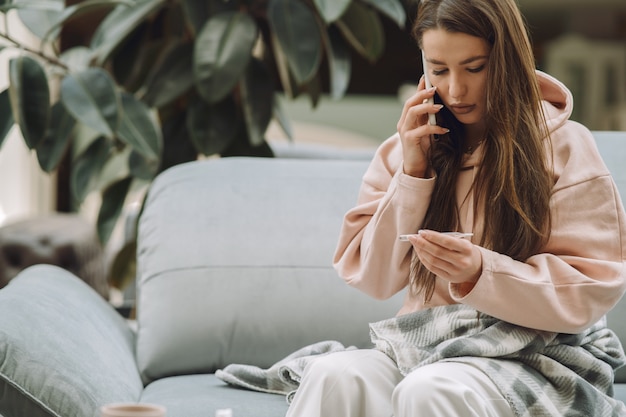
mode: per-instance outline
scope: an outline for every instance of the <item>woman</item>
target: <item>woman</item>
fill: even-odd
[[[363,179],[357,206],[346,214],[335,256],[335,267],[347,283],[381,300],[406,289],[405,301],[396,318],[371,326],[376,349],[339,352],[315,359],[307,368],[287,415],[296,417],[523,416],[626,415],[624,405],[611,398],[613,370],[625,362],[620,344],[601,319],[624,294],[625,213],[613,182],[596,149],[589,130],[568,119],[573,106],[570,92],[557,80],[536,71],[531,46],[515,0],[421,0],[413,33],[425,57],[427,74],[434,87],[427,90],[422,78],[414,95],[406,101],[395,134],[381,145]],[[442,232],[472,233],[464,240]],[[437,125],[428,124],[428,114],[437,114]],[[408,242],[397,239],[400,234],[411,234]]]

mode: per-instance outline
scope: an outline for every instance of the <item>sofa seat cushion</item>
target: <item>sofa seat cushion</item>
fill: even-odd
[[[198,374],[163,378],[149,384],[145,389],[140,402],[160,404],[167,407],[167,417],[200,417],[213,416],[218,409],[232,408],[234,417],[281,417],[286,414],[288,407],[285,396],[281,395],[264,393],[231,387],[211,374]]]

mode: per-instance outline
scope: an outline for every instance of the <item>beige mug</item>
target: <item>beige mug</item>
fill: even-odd
[[[115,403],[113,404],[108,404],[101,407],[101,417],[166,417],[166,408],[160,405],[143,403]]]

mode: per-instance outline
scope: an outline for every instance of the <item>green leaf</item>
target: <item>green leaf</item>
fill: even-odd
[[[158,159],[149,159],[142,155],[138,152],[133,150],[130,154],[128,160],[129,170],[131,175],[136,178],[149,181],[153,179],[157,174],[160,162]]]
[[[159,172],[163,171],[175,165],[198,159],[198,152],[194,145],[187,127],[189,115],[189,111],[183,112],[173,113],[171,117],[164,119],[162,123],[163,141],[163,150],[161,164],[159,168]]]
[[[47,42],[56,38],[60,33],[63,25],[74,19],[85,18],[86,15],[95,13],[99,14],[112,9],[118,5],[122,4],[125,6],[132,6],[133,3],[128,0],[84,0],[80,2],[66,7],[55,19],[47,30],[42,38],[42,42]]]
[[[130,175],[129,159],[133,149],[129,146],[125,146],[121,148],[114,142],[114,146],[111,147],[107,160],[97,176],[97,182],[94,184],[93,189],[102,190],[117,181]]]
[[[124,40],[114,52],[109,56],[109,60],[113,77],[120,86],[127,91],[133,93],[142,87],[148,74],[152,69],[162,54],[168,40],[162,37],[155,38],[154,33],[156,24],[144,22]]]
[[[110,142],[105,136],[100,136],[89,145],[86,150],[77,157],[73,162],[70,177],[70,188],[75,199],[81,204],[89,192],[93,190],[98,182],[98,177],[108,158],[111,148]]]
[[[383,54],[385,43],[385,38],[382,23],[379,16],[372,10],[366,6],[357,2],[353,2],[350,6],[347,11],[336,23],[337,26],[341,31],[344,37],[360,55],[372,62],[376,61]]]
[[[102,65],[126,37],[152,14],[158,10],[165,4],[165,0],[139,0],[131,7],[127,7],[122,5],[118,6],[110,13],[107,16],[97,28],[92,38],[91,45],[98,65]]]
[[[89,145],[100,136],[100,134],[84,124],[76,120],[76,124],[74,129],[71,150],[72,158],[80,154],[86,150]]]
[[[192,42],[185,42],[183,43],[175,43],[166,53],[164,57],[153,69],[147,78],[145,94],[142,98],[149,106],[159,108],[169,103],[173,100],[181,95],[193,86],[193,50],[194,46]]]
[[[339,99],[343,97],[348,88],[351,74],[351,55],[348,47],[341,35],[335,27],[329,27],[328,33],[325,37],[326,50],[328,51],[328,57],[330,81],[330,94],[333,99]]]
[[[321,63],[322,55],[321,37],[315,14],[301,1],[287,0],[270,0],[267,11],[269,24],[275,34],[279,44],[286,57],[290,69],[299,84],[304,84],[314,77]]]
[[[30,149],[34,149],[44,137],[49,119],[50,107],[50,93],[46,73],[38,61],[28,56],[23,55],[9,60],[9,93],[14,120],[19,126],[26,144]]]
[[[406,12],[401,2],[397,0],[360,0],[364,2],[371,5],[387,16],[395,22],[400,28],[404,28],[406,21]]]
[[[232,91],[250,61],[252,49],[257,38],[258,31],[256,24],[249,15],[237,12],[236,13],[226,12],[213,16],[202,29],[195,42],[194,57],[194,80],[199,93],[208,103],[215,103],[221,100]]]
[[[284,110],[281,97],[275,93],[273,105],[273,111],[274,117],[277,122],[289,140],[293,142],[293,131],[291,123],[289,118]]]
[[[97,220],[97,227],[98,235],[102,244],[106,245],[110,237],[124,206],[125,200],[133,179],[132,177],[127,177],[114,183],[105,189],[102,194],[102,204],[100,208]]]
[[[119,97],[113,81],[107,72],[99,68],[90,68],[84,71],[66,76],[61,83],[61,99],[67,109],[75,118],[99,133],[111,138],[118,127],[120,118]]]
[[[133,239],[125,244],[114,257],[111,266],[108,277],[108,281],[110,285],[121,290],[132,284],[136,277],[136,260],[137,242]]]
[[[49,173],[57,168],[65,153],[68,148],[71,138],[72,132],[76,123],[74,118],[69,114],[61,102],[57,102],[52,106],[50,124],[43,140],[36,148],[36,152],[39,164],[41,168],[44,172]]]
[[[202,28],[211,16],[224,12],[232,12],[237,11],[238,3],[234,1],[212,0],[203,1],[193,0],[182,0],[182,6],[187,26],[192,30],[194,35],[200,32]]]
[[[60,56],[60,61],[64,63],[68,68],[70,73],[75,72],[79,72],[83,71],[89,67],[92,57],[92,51],[90,48],[82,46],[78,46],[65,50]]]
[[[0,93],[0,149],[6,137],[11,129],[15,124],[12,112],[8,88]]]
[[[274,95],[274,88],[270,73],[260,60],[253,59],[247,69],[244,79],[242,80],[241,91],[242,98],[241,103],[248,133],[248,137],[252,146],[257,146],[263,144],[265,140],[265,133],[272,118],[272,114]]]
[[[331,98],[336,99],[342,98],[347,89],[350,82],[350,77],[352,69],[352,60],[348,46],[335,25],[332,25],[327,28],[321,26],[320,31],[322,35],[322,41],[326,50],[326,55],[328,62],[328,66],[330,82],[330,92]]]
[[[316,108],[318,106],[322,93],[322,84],[321,79],[319,74],[303,86],[303,90],[310,96],[312,108]]]
[[[64,0],[4,0],[2,1],[3,6],[7,6],[11,5],[18,9],[48,10],[52,10],[61,12],[64,7]]]
[[[298,85],[289,69],[289,64],[287,58],[280,45],[276,36],[272,33],[271,40],[272,48],[274,52],[274,57],[279,77],[284,91],[287,97],[291,99],[295,98],[298,92]]]
[[[160,129],[150,112],[150,109],[143,103],[137,100],[133,95],[123,92],[121,95],[121,100],[123,111],[121,121],[117,133],[120,139],[129,145],[135,150],[148,159],[157,161],[157,166],[162,150],[162,139]]]
[[[17,0],[14,4],[18,11],[18,16],[22,23],[38,38],[42,39],[59,18],[65,7],[64,0],[39,0],[35,1],[29,0]]]
[[[191,141],[199,153],[206,155],[220,154],[232,141],[238,131],[242,121],[237,117],[238,111],[235,103],[232,97],[228,96],[227,98],[216,104],[209,104],[197,97],[189,107],[187,117],[187,131],[189,132]]]
[[[326,23],[330,23],[333,22],[343,14],[346,10],[352,0],[313,0],[320,14],[323,18]]]
[[[189,28],[192,30],[194,35],[200,32],[200,31],[210,17],[210,1],[184,0],[181,1],[185,19],[188,23]]]

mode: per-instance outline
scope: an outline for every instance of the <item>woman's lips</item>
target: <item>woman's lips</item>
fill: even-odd
[[[459,115],[467,114],[473,111],[476,106],[475,105],[465,104],[456,104],[454,105],[450,105],[449,108],[456,114],[461,114]]]

